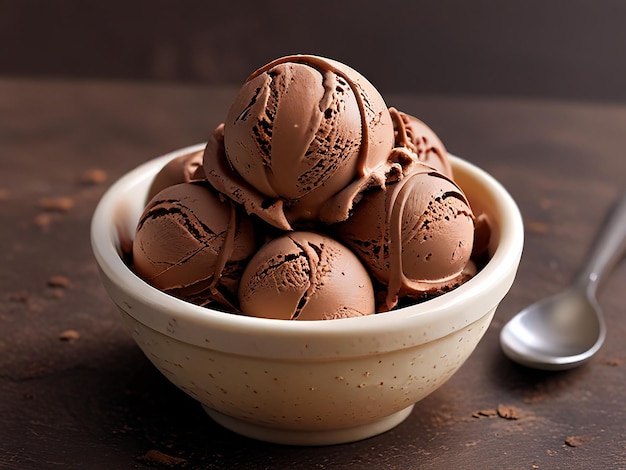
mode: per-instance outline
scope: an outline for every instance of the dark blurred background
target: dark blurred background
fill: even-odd
[[[461,1],[457,0],[311,1],[266,0],[262,1],[119,0],[99,1],[69,0],[0,0],[0,77],[42,77],[171,81],[187,83],[240,84],[252,70],[274,58],[291,53],[313,53],[338,59],[359,70],[383,92],[447,93],[507,95],[600,100],[626,100],[626,0],[557,0]]]

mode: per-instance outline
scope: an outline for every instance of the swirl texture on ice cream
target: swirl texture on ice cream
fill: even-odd
[[[248,184],[241,191],[254,193],[250,197],[264,200],[260,208],[257,204],[251,209],[258,215],[279,228],[292,228],[293,223],[322,219],[328,224],[347,218],[349,207],[342,213],[336,210],[324,211],[325,203],[355,181],[367,181],[363,186],[380,186],[385,180],[380,174],[388,159],[394,140],[392,119],[383,99],[373,85],[360,74],[349,67],[336,61],[315,56],[297,55],[280,58],[255,71],[243,85],[228,113],[224,127],[225,156],[218,155],[213,158],[226,158],[234,173]],[[220,180],[220,168],[225,166],[205,157],[205,169],[209,181]],[[273,215],[262,214],[265,206],[279,208],[285,216],[280,220],[275,220]]]
[[[248,315],[290,320],[324,320],[367,315],[375,313],[375,301],[373,288],[369,275],[359,259],[347,248],[332,238],[313,232],[294,231],[272,240],[263,246],[250,261],[243,274],[239,290],[240,309]]]
[[[442,174],[450,178],[453,177],[452,169],[447,157],[448,155],[446,148],[434,131],[422,121],[415,117],[400,111],[394,108],[390,108],[389,111],[394,123],[395,137],[395,147],[405,147],[415,154],[417,160],[434,168]]]
[[[338,237],[356,252],[376,279],[385,287],[386,294],[379,309],[387,311],[396,305],[400,297],[440,294],[460,284],[464,269],[468,262],[472,251],[474,232],[473,214],[464,193],[454,182],[431,167],[423,164],[416,164],[410,174],[395,184],[386,186],[385,190],[374,191],[358,205],[349,219],[337,226]]]
[[[165,188],[149,202],[139,220],[133,245],[133,266],[136,273],[150,284],[174,296],[201,305],[217,302],[229,310],[237,310],[233,304],[242,271],[248,259],[256,250],[255,232],[251,221],[245,213],[237,208],[234,203],[220,195],[205,183],[183,183]]]

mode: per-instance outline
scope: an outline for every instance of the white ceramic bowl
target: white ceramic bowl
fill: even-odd
[[[499,303],[508,291],[515,277],[523,248],[523,225],[518,207],[504,188],[487,173],[461,159],[451,156],[456,181],[464,189],[476,213],[486,212],[492,221],[491,260],[475,277],[453,291],[423,303],[367,317],[305,322],[246,317],[192,305],[163,293],[138,278],[122,260],[120,246],[131,241],[152,178],[167,161],[182,154],[202,150],[203,143],[173,152],[144,164],[122,177],[103,196],[94,214],[91,229],[92,246],[106,289],[117,306],[134,339],[150,360],[168,379],[198,401],[215,421],[240,434],[271,442],[301,445],[335,444],[363,439],[391,429],[409,415],[415,403],[433,392],[451,377],[467,359],[485,332]]]

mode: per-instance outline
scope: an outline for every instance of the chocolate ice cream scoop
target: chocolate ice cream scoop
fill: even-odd
[[[452,169],[448,159],[448,153],[442,142],[433,130],[423,122],[417,118],[393,108],[388,109],[393,120],[395,133],[395,147],[406,147],[416,154],[419,161],[432,167],[449,178],[453,177]]]
[[[283,199],[269,199],[257,191],[234,170],[227,160],[224,145],[224,123],[216,127],[209,137],[204,153],[204,168],[207,179],[214,188],[226,195],[245,209],[248,214],[255,214],[271,225],[283,230],[291,230],[292,228],[284,213]]]
[[[409,175],[385,189],[371,192],[359,204],[350,218],[336,227],[340,239],[354,250],[368,267],[373,276],[385,286],[386,294],[379,309],[388,310],[396,305],[399,297],[407,296],[418,298],[425,295],[442,293],[459,285],[463,279],[463,271],[469,261],[472,250],[474,233],[473,215],[467,199],[460,188],[451,180],[427,165],[416,164]]]
[[[393,126],[389,112],[383,99],[373,85],[357,72],[344,64],[317,56],[296,55],[280,58],[255,71],[242,86],[228,113],[224,128],[225,157],[219,155],[204,159],[207,177],[213,184],[213,178],[220,179],[220,168],[226,166],[214,160],[225,158],[235,174],[247,183],[247,187],[238,191],[253,191],[252,197],[264,201],[261,207],[255,205],[253,212],[278,227],[285,223],[260,212],[267,206],[281,207],[288,224],[301,221],[318,220],[326,202],[351,183],[360,180],[371,181],[367,186],[384,184],[380,174],[387,161],[394,142]],[[347,209],[342,212],[324,213],[324,222],[336,222],[348,216]]]
[[[204,179],[203,158],[203,151],[185,154],[171,160],[158,172],[153,181],[148,192],[147,201],[151,200],[160,191],[170,186],[181,183],[187,183],[193,181]]]
[[[174,296],[199,305],[206,305],[212,302],[217,302],[227,309],[234,311],[233,301],[236,297],[239,280],[245,263],[256,250],[256,245],[253,226],[249,216],[236,208],[235,204],[218,193],[205,183],[195,182],[171,186],[158,193],[148,204],[140,218],[133,243],[133,266],[136,273],[148,283]]]
[[[291,320],[322,320],[361,316],[375,313],[375,303],[373,287],[368,273],[360,261],[349,249],[332,238],[312,232],[302,232],[296,231],[272,240],[262,247],[253,257],[244,271],[239,289],[240,308],[244,313],[252,316]]]

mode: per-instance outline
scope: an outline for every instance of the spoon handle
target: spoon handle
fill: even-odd
[[[616,202],[612,210],[605,221],[603,227],[600,231],[588,256],[586,264],[577,279],[578,285],[586,289],[590,294],[594,294],[601,280],[605,274],[609,273],[622,257],[626,249],[626,193],[624,193]]]

